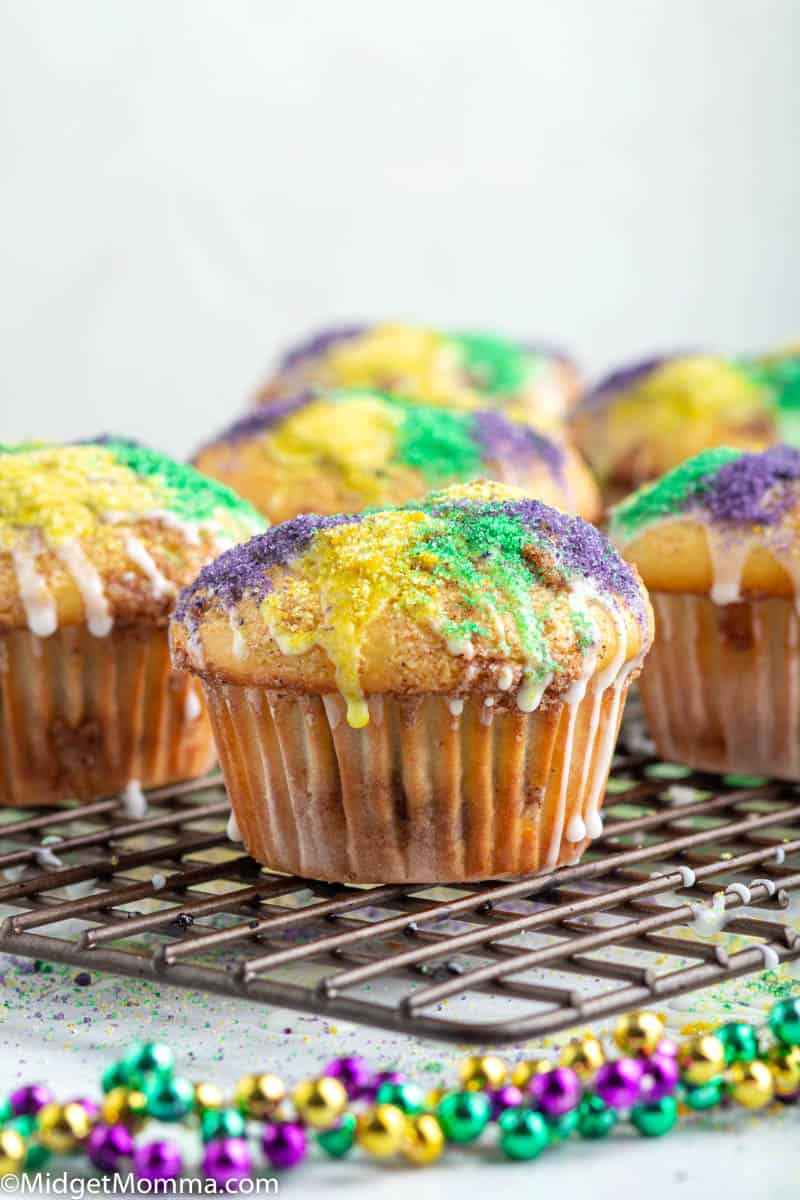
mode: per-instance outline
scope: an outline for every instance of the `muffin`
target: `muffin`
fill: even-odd
[[[796,342],[750,358],[743,364],[757,383],[768,389],[771,393],[780,440],[794,446],[800,446],[800,344]]]
[[[358,515],[300,516],[223,555],[181,594],[171,629],[173,665],[201,679],[238,828],[250,854],[271,868],[329,880],[358,882],[457,881],[531,872],[575,861],[602,829],[600,810],[625,696],[651,643],[652,615],[640,579],[595,528],[504,485],[479,481],[431,494],[417,502]]]
[[[233,487],[274,523],[286,520],[308,509],[310,501],[319,514],[357,512],[369,506],[404,503],[435,487],[482,476],[519,486],[547,503],[592,520],[600,514],[600,495],[586,465],[574,449],[488,408],[467,412],[413,405],[375,391],[322,391],[316,394],[309,392],[261,409],[234,424],[198,453],[194,463],[200,471]]]
[[[572,425],[573,436],[596,474],[608,502],[613,504],[647,481],[653,480],[705,449],[724,444],[754,451],[774,442],[777,436],[770,391],[740,365],[712,355],[694,354],[656,357],[612,373],[586,395],[576,412]]]
[[[651,594],[658,633],[639,686],[647,719],[660,756],[703,769],[800,779],[800,627],[797,604],[800,575],[800,452],[778,444],[759,454],[724,447],[705,451],[620,505],[613,513],[611,536],[627,559],[637,567]]]
[[[568,358],[550,348],[523,345],[486,333],[452,334],[420,326],[397,323],[354,325],[320,332],[287,353],[256,399],[259,404],[294,395],[308,387],[376,389],[418,403],[470,410],[491,407],[546,431],[561,428],[579,393],[578,371]]]
[[[96,442],[59,446],[38,444],[0,447],[0,805],[52,804],[71,798],[85,800],[135,784],[156,785],[203,774],[214,761],[213,741],[204,704],[191,680],[170,670],[167,626],[179,589],[220,551],[266,527],[262,518],[228,489],[159,454],[122,440],[100,439]]]

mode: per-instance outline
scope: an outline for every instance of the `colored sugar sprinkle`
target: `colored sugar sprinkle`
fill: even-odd
[[[716,522],[755,525],[776,525],[796,500],[795,489],[789,486],[800,478],[800,452],[778,444],[761,453],[744,453],[724,447],[704,451],[665,476],[655,484],[641,490],[614,510],[612,528],[613,535],[629,538],[654,521],[684,512],[703,512]]]
[[[275,566],[283,565],[302,554],[317,531],[340,524],[356,522],[361,519],[360,515],[322,516],[307,514],[296,517],[228,550],[203,568],[195,581],[180,593],[176,607],[176,618],[185,619],[191,611],[196,613],[204,607],[206,594],[216,597],[226,606],[236,604],[248,591],[263,595],[272,587],[267,572]]]
[[[533,367],[541,365],[541,360],[505,339],[486,334],[460,334],[451,336],[449,340],[458,348],[463,368],[480,390],[490,395],[511,394],[523,389]]]
[[[364,323],[355,323],[320,331],[301,343],[287,351],[280,363],[280,370],[288,370],[307,360],[316,358],[326,354],[333,346],[356,338],[367,332],[370,327]]]
[[[11,547],[26,530],[37,529],[50,544],[58,545],[68,540],[95,535],[108,514],[133,515],[165,510],[188,522],[205,522],[224,511],[242,517],[255,529],[263,528],[263,519],[231,490],[160,454],[135,444],[108,438],[99,443],[11,448],[0,451],[0,543]]]
[[[267,403],[236,421],[210,442],[203,446],[202,450],[218,443],[235,443],[248,441],[261,436],[274,428],[292,414],[309,404],[313,398],[312,391],[304,391],[292,397]]]
[[[556,480],[564,482],[565,457],[562,447],[555,441],[517,422],[511,422],[496,410],[481,410],[474,414],[474,432],[481,446],[484,460],[513,463],[523,466],[534,460],[542,461]]]
[[[434,484],[448,478],[469,479],[479,474],[481,467],[481,453],[473,431],[473,421],[468,415],[446,409],[395,405],[403,414],[397,437],[397,457],[402,463],[419,471],[428,483]]]
[[[628,366],[614,370],[606,375],[592,388],[587,393],[580,405],[585,408],[598,406],[642,381],[655,370],[675,358],[677,354],[662,354],[651,356]]]

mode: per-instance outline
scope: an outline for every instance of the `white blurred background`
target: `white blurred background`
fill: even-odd
[[[352,318],[397,317],[555,340],[573,349],[589,373],[641,351],[687,345],[749,350],[800,334],[800,69],[800,3],[793,0],[147,0],[5,0],[0,9],[0,165],[0,437],[75,436],[115,430],[184,455],[239,410],[281,346],[321,324]]]

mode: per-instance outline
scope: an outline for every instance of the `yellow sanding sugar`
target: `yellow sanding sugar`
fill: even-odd
[[[315,645],[322,647],[336,665],[338,686],[347,704],[349,725],[359,729],[368,723],[368,711],[359,682],[360,650],[367,629],[388,602],[395,599],[420,618],[434,619],[441,591],[422,563],[409,561],[410,551],[426,529],[428,519],[423,512],[395,510],[373,514],[362,523],[341,525],[320,531],[308,552],[291,565],[293,576],[284,586],[268,594],[262,604],[262,614],[282,653],[302,654]],[[310,598],[320,597],[321,609],[315,620]]]
[[[432,330],[389,323],[382,325],[332,348],[326,363],[333,385],[352,388],[366,387],[389,388],[396,395],[423,398],[426,404],[450,405],[461,408],[479,407],[479,395],[463,383],[457,351],[442,335]]]
[[[118,462],[110,451],[98,446],[83,445],[52,448],[28,449],[23,453],[0,454],[0,545],[9,549],[31,528],[39,529],[48,543],[60,544],[68,540],[98,533],[105,512],[143,512],[158,508],[165,491],[156,478],[141,479],[128,467]]]

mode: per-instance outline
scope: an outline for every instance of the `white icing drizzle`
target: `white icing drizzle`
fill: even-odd
[[[150,882],[154,890],[159,891],[165,887],[167,881],[165,875],[158,873],[153,875]]]
[[[479,711],[479,718],[482,725],[489,726],[492,724],[494,715],[494,707],[495,701],[493,696],[485,696]]]
[[[508,691],[512,685],[514,677],[513,669],[510,665],[506,664],[499,668],[497,675],[497,686],[500,691]]]
[[[780,966],[780,958],[777,952],[773,946],[763,943],[759,943],[756,947],[761,953],[765,969],[769,969],[774,970]]]
[[[715,893],[712,900],[709,904],[698,903],[690,905],[693,916],[693,923],[698,934],[702,936],[712,936],[720,932],[724,929],[728,916],[725,904],[725,895],[723,891]]]
[[[706,525],[708,547],[712,566],[712,586],[710,592],[710,597],[713,603],[722,606],[741,601],[741,579],[745,564],[755,540],[747,537],[721,537],[711,524]]]
[[[229,840],[236,843],[242,843],[243,839],[234,813],[232,810],[228,819],[226,832]]]
[[[131,820],[142,820],[146,815],[148,808],[147,799],[141,787],[139,780],[133,778],[127,784],[120,797],[126,817]]]
[[[52,635],[58,627],[58,619],[55,599],[44,578],[36,569],[36,558],[43,548],[39,538],[31,537],[26,545],[19,543],[12,548],[12,557],[20,598],[23,605],[29,630],[37,637],[43,638]]]
[[[229,622],[232,639],[232,648],[234,656],[239,660],[243,660],[247,655],[248,649],[246,640],[242,631],[242,627],[239,622],[236,612],[232,610],[229,614]]]
[[[475,653],[475,649],[474,645],[470,639],[466,637],[460,637],[452,636],[446,639],[446,648],[451,655],[463,657],[468,661],[472,660]]]
[[[587,830],[586,825],[581,814],[576,812],[570,820],[567,827],[566,836],[567,841],[572,844],[581,842],[587,837]]]
[[[186,721],[194,721],[199,717],[202,711],[202,705],[194,685],[190,682],[187,688],[185,700],[184,713],[184,717]]]
[[[548,673],[537,680],[530,669],[525,669],[521,685],[517,693],[516,700],[517,709],[525,713],[530,713],[538,709],[545,691],[552,681],[554,673]]]
[[[462,714],[464,706],[464,700],[460,697],[447,697],[447,705],[452,716],[457,717]]]
[[[67,540],[57,547],[57,554],[70,572],[81,595],[84,604],[89,632],[94,636],[99,638],[107,636],[113,627],[113,621],[105,594],[101,577],[96,569],[86,556],[80,544],[74,540]]]
[[[553,866],[557,863],[562,839],[569,780],[571,769],[575,726],[578,709],[585,696],[589,679],[593,675],[596,664],[596,653],[593,649],[586,657],[582,674],[570,687],[565,694],[563,699],[568,708],[568,722],[564,746],[558,808],[551,830],[551,838],[546,860],[548,866]],[[573,842],[583,839],[570,836],[570,830],[575,833],[579,827],[574,821],[570,821],[566,835],[568,841]],[[580,818],[580,824],[585,826],[584,821]]]
[[[175,590],[174,585],[162,573],[146,548],[139,539],[128,531],[124,535],[124,543],[126,552],[131,561],[141,570],[151,584],[153,595],[157,598],[173,594]]]

